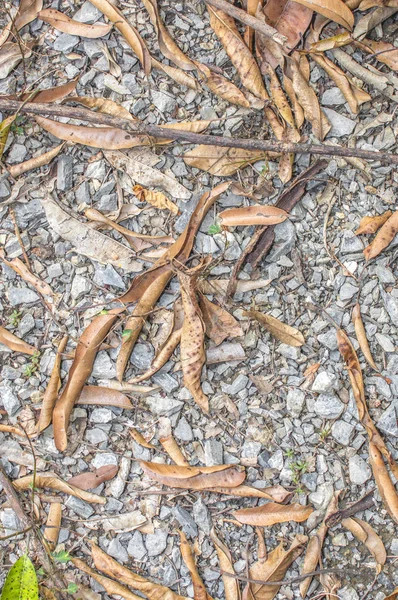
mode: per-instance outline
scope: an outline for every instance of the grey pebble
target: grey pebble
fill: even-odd
[[[305,401],[305,393],[298,388],[295,388],[288,391],[286,402],[286,406],[289,413],[294,417],[298,417],[302,411]]]
[[[21,304],[30,304],[39,300],[40,298],[38,294],[32,290],[26,287],[16,287],[10,286],[7,291],[7,296],[11,306],[17,306]]]
[[[212,466],[219,465],[223,464],[223,447],[221,442],[215,439],[206,440],[204,447],[205,455],[205,462],[206,466]]]
[[[21,407],[21,402],[15,392],[14,387],[7,381],[2,381],[0,384],[0,401],[9,416],[15,415]]]
[[[193,433],[191,427],[183,415],[179,421],[176,428],[174,430],[174,434],[176,438],[182,441],[188,442],[193,440]]]
[[[113,538],[110,543],[107,549],[107,553],[121,563],[126,563],[128,560],[128,554],[126,549],[121,543],[118,538]]]
[[[198,533],[198,528],[194,520],[188,511],[183,508],[179,506],[175,506],[172,510],[174,516],[182,528],[182,529],[188,538],[193,538],[197,537]]]
[[[344,446],[348,446],[354,429],[354,427],[345,421],[339,420],[333,424],[331,432],[334,439],[339,443]]]
[[[349,458],[349,475],[350,481],[354,484],[358,485],[362,485],[370,478],[372,473],[370,468],[368,464],[359,455],[355,455]]]
[[[202,498],[198,498],[198,499],[193,505],[193,517],[195,521],[198,526],[206,535],[210,535],[211,525],[212,527],[211,518],[209,512]]]
[[[135,531],[131,539],[128,544],[127,551],[130,556],[138,561],[142,561],[147,553],[143,539],[143,535],[139,531]]]
[[[356,122],[333,110],[329,108],[325,108],[323,109],[332,127],[329,133],[328,132],[328,137],[341,137],[346,135],[350,135],[356,126]]]
[[[330,391],[336,387],[337,377],[332,373],[325,371],[321,371],[323,372],[317,374],[311,389],[314,392],[318,393],[322,393]]]
[[[69,155],[63,155],[58,158],[57,165],[57,189],[61,191],[66,191],[70,189],[73,185],[73,157]]]
[[[329,419],[336,419],[343,413],[344,409],[344,405],[335,394],[321,394],[316,400],[314,404],[314,410],[317,415],[322,418]]]
[[[149,557],[153,557],[158,556],[163,553],[166,548],[168,536],[167,532],[161,529],[157,529],[153,534],[147,534],[144,541]]]
[[[82,518],[87,519],[91,517],[95,512],[91,505],[84,501],[75,497],[71,496],[66,500],[65,505]]]

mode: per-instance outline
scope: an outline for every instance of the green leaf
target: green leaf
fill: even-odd
[[[109,312],[109,310],[105,309],[104,309],[98,314],[103,315],[108,314]]]
[[[125,340],[129,340],[130,339],[133,332],[133,330],[131,329],[126,329],[122,332],[122,336]]]
[[[37,579],[35,569],[31,561],[27,555],[24,555],[17,560],[8,573],[1,595],[1,600],[39,600],[39,592]]]
[[[55,561],[62,564],[66,563],[70,561],[70,556],[68,552],[64,550],[62,551],[61,551],[53,553],[53,557]]]
[[[78,585],[75,583],[69,583],[67,589],[67,593],[72,594],[76,593],[78,590]]]
[[[209,227],[208,232],[209,235],[214,235],[221,232],[221,225],[218,223],[214,223]]]

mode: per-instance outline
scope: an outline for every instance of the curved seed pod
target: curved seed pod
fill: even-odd
[[[180,540],[180,551],[185,564],[190,574],[192,580],[194,593],[194,600],[212,600],[212,598],[208,595],[205,587],[201,577],[200,576],[196,565],[194,556],[185,534],[183,531],[179,530]]]
[[[75,357],[68,375],[68,381],[62,393],[55,406],[53,414],[54,440],[58,450],[63,451],[67,448],[67,430],[71,413],[74,405],[81,392],[84,385],[91,373],[94,361],[99,348],[112,326],[118,320],[118,314],[124,309],[114,309],[105,314],[98,315],[86,329],[80,338],[75,353]]]
[[[387,552],[381,539],[370,525],[364,521],[354,517],[342,519],[342,525],[347,529],[360,541],[365,544],[369,551],[375,559],[377,564],[376,569],[377,573],[380,573],[387,559]]]
[[[194,489],[201,490],[215,487],[218,483],[221,487],[234,488],[240,485],[245,480],[245,473],[244,469],[238,467],[227,465],[220,465],[212,467],[186,467],[174,465],[169,465],[140,461],[141,466],[146,474],[151,478],[169,487],[173,487],[187,489]]]
[[[210,533],[210,537],[216,548],[220,567],[222,572],[222,579],[224,584],[225,596],[226,600],[241,600],[241,594],[238,580],[228,576],[227,574],[235,575],[235,573],[232,562],[232,558],[228,548],[218,537],[214,528],[213,527]]]
[[[286,324],[268,314],[253,310],[248,311],[244,311],[243,314],[256,320],[271,333],[271,334],[282,342],[292,346],[298,347],[303,345],[305,341],[303,334],[297,329]]]
[[[60,152],[64,147],[66,143],[63,142],[51,150],[40,155],[18,164],[17,165],[7,166],[8,170],[12,176],[12,177],[16,178],[25,173],[31,170],[45,166],[51,162]]]
[[[44,473],[36,473],[36,476],[30,475],[23,477],[13,481],[14,487],[18,490],[28,490],[35,483],[36,487],[41,488],[46,488],[65,493],[76,497],[87,502],[93,503],[106,504],[106,498],[80,489],[72,485],[70,485],[53,473],[46,472]]]
[[[4,327],[0,326],[0,343],[3,344],[13,351],[20,352],[30,355],[34,355],[38,350],[34,347],[17,337]]]
[[[176,331],[172,332],[170,336],[153,361],[149,369],[143,374],[139,376],[133,378],[129,380],[129,383],[138,383],[146,380],[153,376],[157,372],[163,367],[170,358],[175,350],[179,344],[181,340],[181,328]]]
[[[62,510],[62,504],[57,502],[55,503],[51,503],[48,515],[45,529],[43,534],[44,538],[49,546],[50,550],[53,551],[57,545],[58,541],[59,534],[61,526]]]
[[[54,364],[49,381],[44,394],[40,414],[37,425],[37,433],[41,432],[51,424],[53,409],[58,396],[58,393],[61,386],[60,371],[62,358],[62,354],[65,350],[68,339],[66,334],[62,339],[58,347]]]
[[[398,495],[389,475],[389,474],[383,460],[381,452],[371,440],[369,443],[369,460],[378,489],[386,509],[395,522],[398,523]]]
[[[360,306],[358,302],[354,308],[352,314],[352,322],[353,320],[356,336],[358,341],[361,349],[367,361],[373,369],[378,370],[371,353],[364,326],[361,315]]]
[[[370,245],[365,248],[363,252],[367,261],[377,256],[391,243],[398,231],[398,210],[391,215],[391,216],[383,225]]]
[[[96,572],[80,559],[72,556],[71,562],[79,569],[88,575],[100,584],[105,589],[106,593],[112,596],[116,595],[126,600],[142,600],[142,597],[130,591],[129,589],[118,582],[108,578]]]
[[[43,21],[48,23],[57,30],[65,33],[82,37],[94,39],[102,37],[108,34],[112,30],[113,26],[112,24],[97,24],[91,25],[74,20],[57,10],[51,8],[42,10],[38,14],[38,18]]]
[[[243,92],[230,81],[223,76],[213,71],[207,66],[197,61],[193,61],[196,66],[199,76],[204,85],[208,87],[210,91],[232,104],[234,104],[246,108],[250,108],[250,104]]]
[[[361,219],[358,229],[355,232],[356,235],[376,233],[380,227],[392,216],[392,212],[393,211],[389,210],[381,215],[371,216],[366,216]]]
[[[183,454],[176,441],[174,437],[171,434],[166,437],[160,438],[159,440],[162,446],[166,452],[176,465],[181,466],[190,466],[189,463]]]
[[[274,225],[284,222],[288,216],[288,213],[282,209],[268,205],[251,205],[251,206],[228,209],[222,212],[218,215],[222,226],[228,227],[232,226],[269,225]]]
[[[306,521],[314,509],[309,506],[303,506],[299,504],[282,505],[271,502],[261,506],[233,511],[233,516],[241,523],[256,526],[268,526],[288,521],[301,522]]]

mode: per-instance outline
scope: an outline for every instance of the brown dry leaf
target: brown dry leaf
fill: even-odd
[[[53,552],[57,546],[59,534],[61,526],[62,512],[62,504],[58,502],[50,503],[50,506],[45,528],[43,534],[43,536],[48,545],[51,552]]]
[[[100,113],[122,118],[133,121],[137,121],[125,107],[114,101],[106,98],[85,96],[73,96],[67,98],[67,102],[74,102],[82,105]]]
[[[115,26],[118,29],[139,59],[146,75],[149,75],[151,68],[151,56],[143,40],[136,29],[135,29],[117,8],[107,0],[93,0],[92,4],[104,14]]]
[[[355,331],[358,342],[363,353],[367,361],[372,368],[378,371],[377,367],[372,356],[367,338],[365,329],[361,315],[361,312],[359,303],[355,304],[352,314],[352,320],[354,324]]]
[[[246,5],[246,10],[248,14],[252,16],[256,16],[257,10],[260,10],[261,5],[260,0],[247,0]],[[249,49],[252,49],[254,31],[251,27],[247,26],[245,30],[244,36],[244,40]]]
[[[271,333],[271,334],[282,342],[289,345],[297,347],[302,346],[305,342],[304,336],[299,330],[284,323],[278,319],[262,312],[254,310],[243,311],[243,315],[247,316],[256,320]]]
[[[84,386],[75,404],[82,405],[111,406],[129,410],[133,409],[133,405],[126,395],[115,389],[99,386]]]
[[[25,342],[16,336],[4,327],[0,326],[0,343],[5,345],[10,349],[17,352],[21,352],[32,356],[33,355],[38,352],[37,348]]]
[[[373,258],[379,255],[392,241],[398,232],[398,211],[395,211],[389,218],[382,226],[378,232],[372,243],[365,248],[363,252],[366,260],[368,261]]]
[[[219,493],[237,497],[253,498],[264,498],[279,503],[283,503],[291,499],[293,493],[288,491],[280,485],[271,486],[267,488],[259,489],[242,484],[236,487],[232,488],[213,487],[206,490],[207,491]]]
[[[38,18],[43,21],[49,24],[57,30],[67,34],[94,39],[102,37],[108,34],[112,30],[113,26],[112,24],[89,24],[74,20],[57,10],[51,8],[42,10],[38,14]]]
[[[222,578],[224,586],[225,600],[241,600],[241,594],[239,581],[223,573],[228,573],[235,576],[235,573],[232,562],[232,558],[228,548],[218,537],[214,528],[213,527],[210,533],[210,537],[216,548],[219,563],[222,574]]]
[[[381,7],[369,12],[368,14],[363,16],[358,22],[355,27],[353,33],[353,38],[358,39],[362,39],[373,29],[378,25],[396,13],[398,9],[397,7],[387,7]]]
[[[157,69],[163,72],[180,85],[185,86],[189,88],[197,91],[200,87],[196,79],[188,74],[183,70],[172,66],[164,64],[152,57],[152,66]]]
[[[233,18],[225,13],[207,4],[207,9],[209,13],[211,26],[223,45],[232,63],[235,67],[238,73],[244,87],[248,90],[255,96],[263,100],[268,100],[268,95],[265,89],[261,73],[256,61],[251,52],[241,37],[238,29]]]
[[[18,43],[10,42],[5,42],[0,51],[0,80],[5,79],[18,64],[22,60],[23,56],[20,49],[22,49],[25,59],[31,57],[33,43],[29,44],[25,44],[22,40],[21,43],[21,47]]]
[[[180,540],[180,551],[184,562],[190,574],[193,586],[194,600],[212,600],[211,596],[207,592],[201,577],[200,577],[192,550],[189,544],[186,536],[183,531],[179,530]]]
[[[3,155],[6,145],[11,127],[15,120],[17,115],[15,114],[4,119],[0,124],[0,162],[2,159]]]
[[[169,487],[176,488],[203,490],[219,485],[226,488],[235,488],[241,484],[245,478],[245,470],[239,467],[227,465],[219,465],[212,467],[194,467],[162,464],[140,461],[140,464],[147,476]]]
[[[228,209],[221,212],[218,216],[223,227],[262,225],[273,225],[281,223],[289,216],[287,212],[281,209],[271,205],[261,205],[257,204],[250,206]]]
[[[116,595],[126,600],[142,600],[142,597],[135,594],[126,587],[121,584],[98,573],[77,557],[72,557],[70,560],[76,567],[88,575],[100,584],[105,589],[106,593],[112,596]]]
[[[65,335],[60,342],[57,351],[54,364],[48,384],[44,393],[40,414],[37,424],[37,433],[41,432],[51,424],[53,409],[58,396],[58,393],[61,386],[60,371],[62,358],[62,354],[65,350],[68,339],[68,335]]]
[[[41,11],[43,4],[43,0],[21,0],[19,4],[18,10],[14,18],[7,23],[0,35],[0,47],[6,42],[10,35],[11,31],[15,32],[19,31],[28,24],[37,18],[38,12]]]
[[[343,26],[350,31],[352,31],[354,24],[354,15],[342,0],[294,0],[304,6]]]
[[[176,465],[186,467],[190,467],[189,463],[183,454],[176,441],[173,436],[170,434],[165,437],[160,438],[159,440],[162,446],[168,455],[173,461]]]
[[[74,216],[72,211],[68,212],[49,195],[41,200],[48,221],[51,228],[64,239],[70,242],[77,252],[105,265],[110,264],[118,268],[122,268],[127,272],[136,272],[142,269],[142,265],[135,260],[135,253],[129,248],[96,230]]]
[[[366,216],[361,219],[358,229],[355,232],[356,235],[365,234],[369,234],[376,233],[381,226],[391,217],[393,211],[389,210],[381,215],[371,216]]]
[[[345,362],[357,407],[359,418],[365,428],[369,438],[370,443],[374,444],[387,460],[395,476],[398,477],[398,468],[392,456],[380,434],[373,422],[369,414],[366,402],[363,378],[358,358],[356,353],[348,337],[344,331],[340,329],[337,333],[338,348]]]
[[[183,70],[193,70],[195,67],[192,62],[181,50],[171,36],[160,17],[156,0],[143,0],[143,3],[149,14],[152,23],[155,29],[160,49],[163,55]]]
[[[364,38],[360,45],[361,49],[365,50],[370,54],[375,54],[378,61],[383,63],[387,65],[391,70],[398,71],[398,49],[392,44],[381,41],[375,41],[370,39]]]
[[[9,425],[0,424],[0,431],[6,433],[11,433],[11,434],[20,436],[26,438],[26,436],[25,432],[21,429],[17,427]]]
[[[70,416],[74,406],[83,388],[86,381],[90,376],[96,355],[101,344],[109,332],[112,326],[117,322],[118,315],[123,309],[114,309],[105,314],[97,315],[80,337],[75,353],[75,357],[69,372],[66,385],[54,408],[53,415],[54,438],[57,449],[64,452],[67,447],[67,432]]]
[[[118,471],[118,465],[105,465],[98,468],[93,471],[87,471],[79,474],[75,476],[68,480],[68,485],[73,485],[78,488],[82,490],[86,490],[95,489],[99,485],[104,482],[114,478]]]
[[[386,509],[395,522],[398,523],[398,495],[394,485],[392,482],[383,460],[381,452],[374,442],[370,441],[369,444],[369,462],[381,497]]]
[[[230,280],[224,279],[203,279],[198,282],[198,287],[201,292],[207,294],[212,294],[224,296]],[[269,287],[271,280],[257,279],[259,280],[238,280],[237,282],[236,293],[243,293],[254,290]]]
[[[306,553],[304,559],[301,575],[315,571],[318,567],[318,564],[321,560],[323,544],[328,531],[328,527],[326,523],[328,517],[338,509],[338,499],[340,494],[340,490],[334,493],[326,511],[324,519],[315,535],[311,537],[307,546]],[[300,583],[300,593],[303,600],[306,596],[312,580],[312,577],[308,577]]]
[[[232,82],[227,79],[222,75],[210,69],[209,66],[197,61],[193,61],[196,67],[201,80],[212,92],[230,103],[246,108],[250,108],[250,103],[241,90],[235,86]]]
[[[49,151],[21,163],[14,165],[7,166],[7,168],[13,178],[16,178],[25,173],[31,170],[36,169],[49,164],[60,152],[64,147],[66,143],[62,143]]]
[[[266,154],[260,151],[204,145],[198,145],[183,155],[184,162],[188,165],[208,172],[208,173],[219,176],[229,176],[235,173],[240,169],[260,160],[270,158],[271,154]]]
[[[209,412],[209,402],[208,398],[204,393],[201,386],[201,376],[203,367],[206,362],[206,358],[204,345],[205,333],[205,326],[198,301],[196,287],[197,279],[200,274],[207,265],[211,257],[207,257],[202,260],[199,265],[184,272],[180,270],[178,274],[180,285],[182,303],[184,314],[184,319],[181,332],[180,349],[184,385],[189,390],[198,406],[205,412]]]
[[[97,495],[80,489],[64,481],[55,474],[48,472],[44,473],[36,473],[36,476],[30,475],[23,477],[13,481],[14,487],[18,490],[26,490],[31,488],[33,483],[38,488],[50,489],[68,494],[90,503],[106,504],[106,498]]]
[[[295,503],[288,505],[282,505],[270,502],[264,505],[252,508],[240,509],[232,512],[233,515],[240,523],[255,526],[270,526],[279,523],[292,521],[297,522],[302,522],[308,519],[313,510],[311,506],[305,506]]]
[[[309,51],[312,52],[323,52],[337,48],[342,47],[351,43],[352,41],[351,34],[348,32],[343,32],[331,37],[327,38],[311,43],[310,42]]]
[[[398,598],[398,588],[396,588],[393,592],[384,598],[384,600],[397,600]]]
[[[269,554],[265,562],[258,561],[249,571],[250,577],[256,579],[269,582],[283,580],[288,568],[300,555],[303,551],[308,538],[303,535],[297,535],[294,539],[291,546],[285,551],[283,541]],[[280,584],[271,585],[249,584],[245,591],[245,600],[271,600],[275,597],[279,590]]]
[[[144,202],[145,201],[159,209],[168,210],[175,215],[179,215],[179,208],[171,201],[161,192],[159,192],[143,188],[141,185],[135,185],[133,188],[133,192],[140,202]]]
[[[111,577],[137,590],[142,592],[147,596],[149,600],[188,600],[181,596],[164,586],[151,582],[147,579],[131,571],[117,562],[103,551],[96,545],[92,543],[91,548],[92,555],[94,562],[96,568]]]
[[[129,432],[134,441],[144,447],[150,449],[155,449],[155,446],[146,440],[144,436],[136,429],[135,428],[131,428],[130,427]]]
[[[375,559],[377,564],[375,572],[380,573],[387,559],[387,554],[383,543],[381,539],[370,525],[364,521],[357,518],[353,517],[342,520],[342,525],[347,529],[360,541],[365,544],[369,551]]]
[[[230,313],[220,306],[207,299],[203,294],[199,294],[199,305],[205,326],[206,335],[217,345],[221,344],[226,338],[239,337],[243,335],[243,331],[238,322]]]
[[[310,365],[306,368],[306,369],[303,374],[304,377],[307,378],[314,376],[316,372],[317,372],[319,368],[321,363],[315,363]]]
[[[284,45],[285,52],[290,53],[299,43],[310,24],[313,15],[313,11],[291,0],[269,0],[263,9],[267,22],[278,30],[278,32],[287,37],[287,41]],[[276,65],[272,65],[274,69]]]
[[[3,256],[3,252],[0,250],[0,257],[3,262],[10,268],[16,272],[23,280],[29,283],[33,287],[41,294],[45,296],[50,296],[54,300],[56,300],[56,296],[48,283],[42,280],[31,272],[24,262],[20,258],[15,258],[9,261]]]

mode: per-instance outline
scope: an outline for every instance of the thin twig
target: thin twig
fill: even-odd
[[[318,575],[336,573],[334,574],[358,575],[358,570],[341,569],[335,568],[329,569],[320,569],[292,578],[281,581],[267,581],[248,578],[223,571],[224,570],[220,569],[221,574],[234,579],[248,583],[252,583],[267,586],[283,585],[287,585],[300,582],[305,579]]]
[[[155,125],[94,112],[84,108],[78,108],[61,105],[37,103],[23,103],[19,101],[0,98],[0,111],[15,113],[18,110],[23,113],[40,115],[55,116],[76,119],[102,125],[118,128],[136,135],[147,135],[162,139],[179,140],[191,143],[252,150],[258,150],[264,152],[303,154],[315,154],[323,156],[355,157],[370,160],[374,160],[392,164],[398,164],[398,155],[391,153],[365,150],[360,148],[349,148],[333,145],[311,144],[270,141],[258,139],[236,138],[195,133],[176,129],[170,129]]]
[[[29,258],[26,252],[25,248],[20,232],[15,213],[13,208],[10,208],[10,214],[14,224],[14,230],[23,255],[27,266],[28,267],[30,271],[31,269]]]

